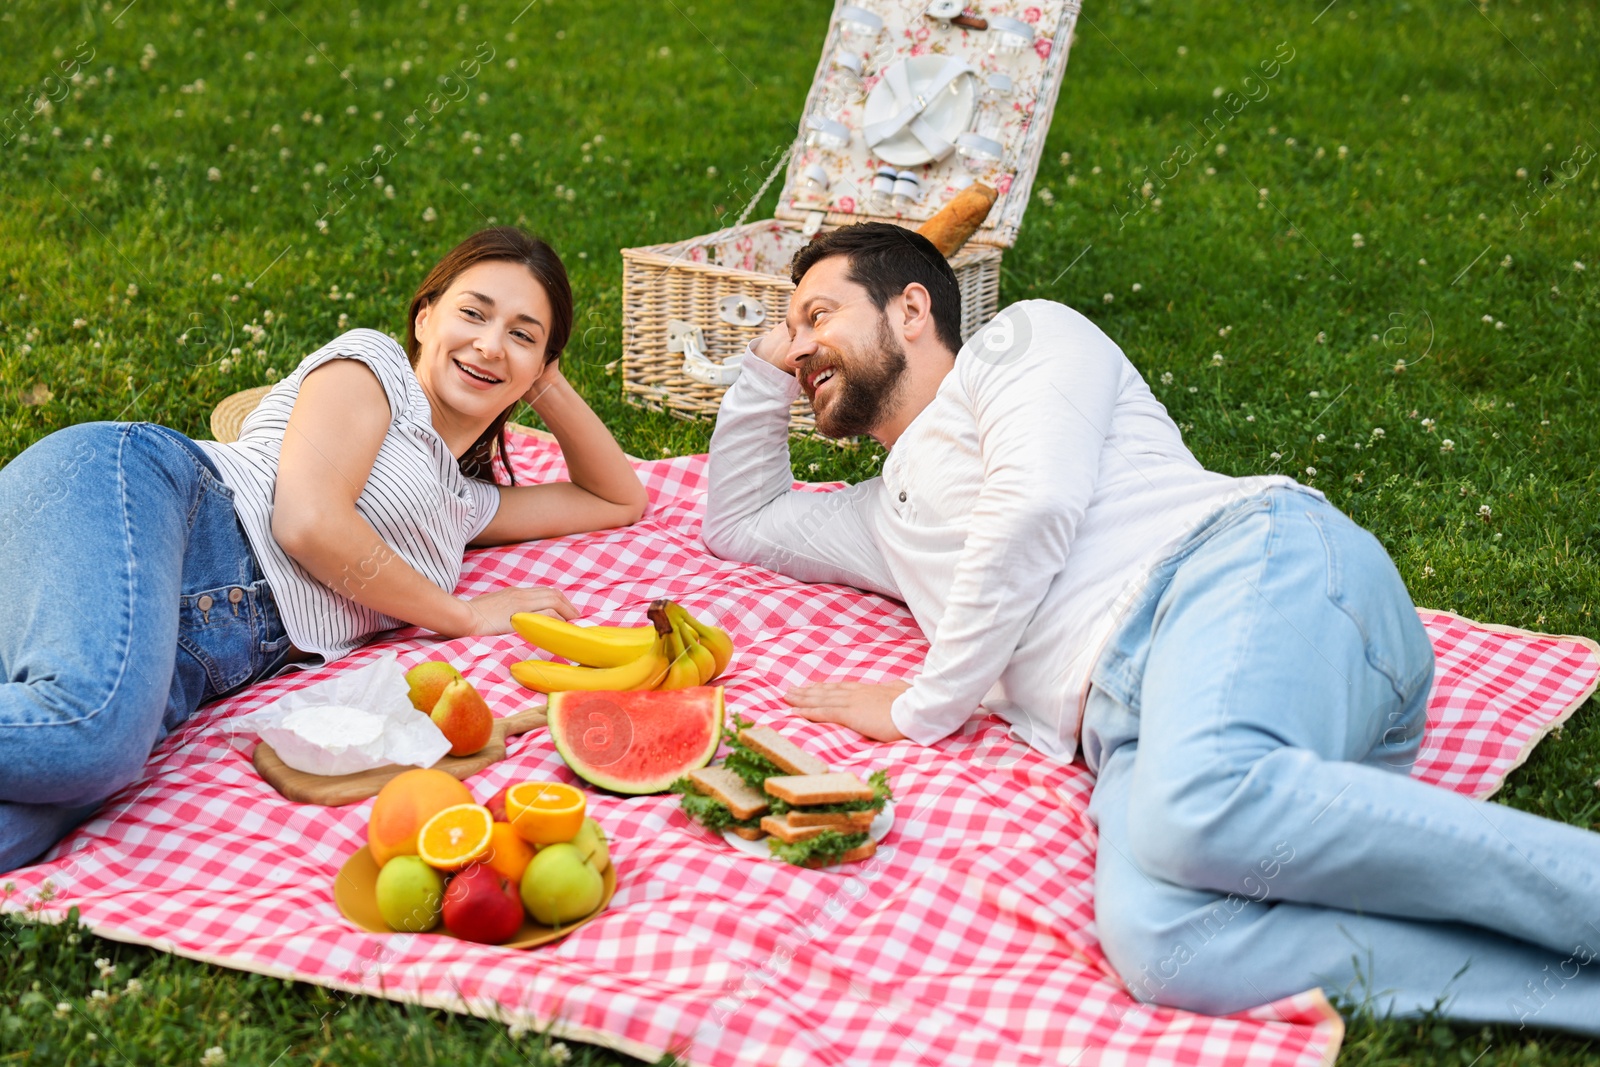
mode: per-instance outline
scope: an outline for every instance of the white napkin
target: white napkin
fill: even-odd
[[[371,664],[289,694],[265,708],[230,721],[230,730],[255,733],[273,748],[287,766],[317,775],[341,775],[398,763],[430,768],[452,747],[432,719],[418,711],[410,702],[407,684],[396,653],[390,651]]]

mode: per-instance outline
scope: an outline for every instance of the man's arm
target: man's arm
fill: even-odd
[[[789,410],[801,387],[795,377],[760,357],[753,347],[744,360],[742,372],[723,397],[709,450],[707,507],[701,536],[708,550],[721,558],[759,565],[804,582],[843,584],[897,598],[901,597],[870,534],[866,516],[882,484],[878,477],[834,492],[794,491],[789,455]]]
[[[922,672],[909,690],[894,699],[889,715],[900,734],[929,745],[960,728],[1002,673],[1055,575],[1064,568],[1074,535],[1093,495],[1125,361],[1119,348],[1086,318],[1062,306],[1040,301],[1014,306],[969,345],[956,366],[976,420],[984,473],[953,583]]]

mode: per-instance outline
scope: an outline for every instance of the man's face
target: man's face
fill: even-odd
[[[892,411],[897,390],[907,371],[906,352],[890,326],[888,312],[896,306],[893,300],[884,311],[878,311],[865,289],[847,279],[848,262],[845,256],[832,256],[813,265],[804,275],[793,296],[786,322],[792,339],[784,366],[796,375],[815,412],[818,432],[833,439],[868,434]]]

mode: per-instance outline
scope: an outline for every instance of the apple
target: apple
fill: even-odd
[[[549,926],[559,926],[585,917],[599,907],[604,889],[602,877],[584,858],[583,853],[571,843],[557,843],[542,848],[528,865],[521,881],[521,901],[536,921]]]
[[[466,756],[477,752],[487,745],[493,734],[494,716],[479,693],[466,679],[459,677],[446,685],[432,708],[431,718],[451,744],[450,754],[454,756]]]
[[[570,843],[578,849],[584,860],[597,872],[603,872],[609,864],[609,852],[608,841],[603,829],[598,822],[591,817],[586,819]]]
[[[511,939],[521,927],[524,917],[522,904],[517,888],[501,874],[488,864],[478,863],[469,866],[454,876],[445,891],[442,908],[443,923],[450,933],[461,939],[488,944],[498,944]]]
[[[379,872],[376,884],[376,900],[383,919],[393,930],[407,932],[425,932],[434,928],[440,919],[445,886],[441,875],[416,855],[401,855],[390,859]]]
[[[496,822],[505,823],[509,822],[506,811],[506,796],[512,786],[506,786],[501,789],[488,800],[485,805],[492,815]]]
[[[464,678],[452,664],[441,661],[431,661],[417,665],[406,672],[405,676],[408,686],[408,695],[412,705],[425,714],[431,713],[444,690],[450,683]]]

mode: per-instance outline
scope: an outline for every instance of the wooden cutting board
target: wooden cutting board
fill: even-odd
[[[297,803],[337,806],[353,803],[375,796],[388,781],[413,767],[406,765],[392,765],[349,774],[332,776],[311,774],[288,767],[268,743],[260,742],[255,747],[252,762],[261,777],[287,799]],[[433,766],[463,780],[506,757],[506,739],[546,725],[545,707],[537,706],[496,720],[491,739],[486,747],[473,755],[460,757],[445,756]]]

